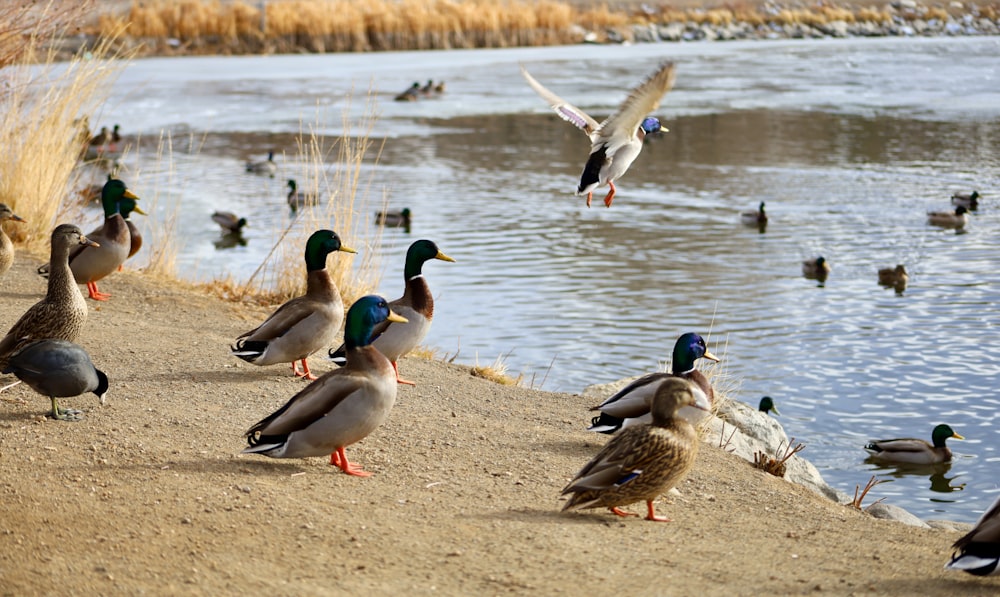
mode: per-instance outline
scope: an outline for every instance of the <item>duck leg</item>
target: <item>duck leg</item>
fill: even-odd
[[[617,515],[622,517],[626,517],[639,516],[638,514],[633,513],[622,510],[616,507],[610,507],[609,510],[613,513]]]
[[[306,359],[301,359],[303,371],[299,371],[295,361],[292,362],[292,370],[294,375],[298,377],[303,377],[308,380],[315,380],[318,378],[311,373],[308,367]]]
[[[647,501],[648,513],[645,519],[650,521],[663,522],[672,522],[672,519],[664,517],[660,517],[656,516],[652,499]]]
[[[588,192],[586,204],[588,208],[591,207],[593,193],[592,192]]]
[[[391,363],[396,374],[397,382],[399,384],[415,386],[415,382],[408,380],[403,379],[399,376],[398,367],[397,363],[394,361]]]
[[[616,188],[613,181],[609,181],[610,190],[604,199],[604,204],[605,202],[606,207],[610,208],[614,197],[616,192]],[[589,207],[589,201],[588,204]]]
[[[88,282],[87,286],[89,294],[89,298],[99,301],[104,301],[108,300],[112,296],[108,293],[103,293],[99,291],[97,287],[96,282]]]
[[[355,476],[364,477],[372,476],[372,473],[362,470],[359,465],[352,465],[348,460],[344,451],[344,447],[339,447],[331,456],[330,464],[339,467],[344,473]]]

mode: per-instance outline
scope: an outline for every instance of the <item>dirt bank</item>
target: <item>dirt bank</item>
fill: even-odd
[[[402,361],[402,371],[419,385],[402,388],[389,422],[347,453],[375,475],[365,480],[340,474],[322,459],[280,460],[240,455],[244,430],[304,386],[283,366],[256,368],[228,355],[228,344],[264,314],[124,272],[100,285],[114,297],[104,305],[88,301],[92,311],[81,343],[112,380],[108,404],[101,408],[93,395],[65,400],[65,405],[87,410],[82,423],[51,422],[41,417],[49,402],[21,385],[0,396],[0,593],[13,595],[68,594],[479,594],[782,595],[786,594],[995,595],[1000,583],[942,570],[957,532],[923,530],[872,518],[762,472],[711,445],[704,446],[680,496],[660,499],[658,509],[672,524],[618,518],[604,511],[561,514],[558,491],[607,438],[584,432],[587,405],[577,396],[501,386],[470,376],[467,368],[413,359]],[[39,261],[22,255],[2,280],[0,323],[5,329],[44,292],[45,283],[33,272]],[[333,366],[316,358],[313,367],[320,373]]]

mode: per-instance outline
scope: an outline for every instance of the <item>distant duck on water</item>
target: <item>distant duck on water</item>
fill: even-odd
[[[927,212],[928,223],[935,226],[946,228],[962,229],[968,224],[968,210],[965,206],[959,205],[953,212],[947,211],[935,211]]]
[[[269,151],[266,160],[256,162],[248,160],[245,166],[246,172],[255,174],[266,175],[272,178],[276,175],[278,168],[276,163],[274,160],[274,151]]]
[[[402,227],[408,229],[411,227],[412,220],[411,219],[412,214],[409,208],[403,208],[402,210],[396,211],[389,210],[376,212],[375,223],[387,227]]]
[[[980,198],[980,194],[975,190],[970,193],[962,192],[955,192],[951,197],[951,201],[952,205],[965,207],[967,209],[971,211],[976,211],[978,208],[978,199]]]
[[[802,261],[802,268],[803,276],[808,279],[814,279],[824,283],[827,278],[831,270],[831,266],[823,256]]]
[[[298,190],[297,182],[293,179],[289,179],[286,185],[289,189],[287,196],[287,202],[292,211],[296,211],[301,208],[311,205],[316,205],[319,200],[318,195]]]

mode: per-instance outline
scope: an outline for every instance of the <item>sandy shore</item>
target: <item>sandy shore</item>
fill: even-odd
[[[423,594],[724,595],[991,595],[1000,590],[1000,578],[985,580],[942,570],[958,532],[920,529],[872,518],[769,475],[708,443],[677,497],[660,498],[657,509],[674,523],[618,518],[604,511],[560,514],[559,490],[607,439],[584,431],[589,404],[579,396],[500,386],[471,376],[467,367],[404,358],[401,370],[419,385],[402,388],[389,422],[347,453],[375,475],[366,480],[342,475],[322,459],[280,460],[240,455],[245,430],[305,385],[283,366],[259,368],[230,357],[227,347],[237,334],[255,325],[267,311],[233,305],[126,271],[100,285],[114,297],[105,304],[93,303],[82,343],[112,382],[107,406],[99,407],[93,394],[63,401],[66,406],[87,410],[82,423],[61,423],[42,418],[49,402],[22,385],[0,394],[0,593],[7,595],[76,594]],[[4,276],[0,320],[5,330],[44,293],[45,282],[33,272],[40,261],[20,254],[13,269]],[[333,365],[314,358],[313,370],[324,372]]]

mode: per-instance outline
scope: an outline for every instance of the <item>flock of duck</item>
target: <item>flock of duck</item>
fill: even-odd
[[[932,225],[944,228],[954,229],[959,232],[963,231],[968,223],[968,212],[977,210],[980,195],[977,190],[970,193],[954,192],[950,200],[955,210],[927,212],[927,222]],[[878,269],[878,283],[883,286],[894,289],[898,295],[903,293],[909,283],[909,276],[904,264],[898,264],[894,267],[882,268]],[[825,283],[832,269],[830,264],[822,255],[802,261],[802,271],[804,278],[817,280],[821,284]],[[764,233],[769,221],[765,208],[765,202],[761,201],[757,210],[744,211],[740,215],[740,220],[744,225],[758,228],[759,232]]]
[[[306,294],[287,301],[258,326],[237,337],[230,354],[258,366],[289,363],[293,374],[312,381],[282,406],[246,430],[247,447],[242,451],[279,459],[330,455],[330,464],[353,476],[371,475],[346,457],[345,448],[367,437],[386,420],[395,402],[398,384],[413,384],[399,376],[398,360],[424,340],[433,319],[434,300],[421,268],[430,260],[455,261],[428,239],[412,242],[405,257],[403,297],[390,302],[377,295],[362,296],[347,311],[325,265],[333,252],[356,253],[332,230],[317,230],[308,239],[304,250]],[[695,366],[698,359],[718,360],[698,333],[685,333],[674,343],[671,371],[646,374],[594,407],[590,430],[614,436],[575,476],[561,493],[569,496],[562,510],[601,507],[621,516],[639,516],[620,508],[645,500],[648,521],[670,521],[655,514],[653,500],[679,483],[694,465],[699,443],[695,427],[712,408],[715,396],[711,383]],[[138,210],[135,197],[121,180],[110,177],[100,191],[105,224],[85,236],[75,224],[61,224],[52,231],[47,295],[25,312],[0,342],[0,368],[51,400],[50,418],[79,421],[80,412],[60,408],[56,399],[92,392],[103,400],[110,383],[76,342],[86,321],[88,308],[77,284],[86,284],[92,300],[107,300],[111,295],[97,291],[97,282],[121,267],[134,245],[125,215]],[[525,79],[559,115],[580,128],[591,140],[591,151],[576,192],[590,202],[595,188],[610,186],[604,204],[610,208],[616,191],[614,181],[621,177],[641,150],[644,135],[664,130],[657,119],[648,117],[674,83],[674,64],[665,63],[631,92],[615,113],[600,123],[543,87],[522,68]],[[970,532],[954,543],[955,553],[946,566],[979,575],[1000,574],[1000,500],[996,501]],[[874,460],[899,463],[929,463],[950,460],[947,438],[963,439],[945,424],[933,429],[932,443],[912,438],[871,441],[865,448]],[[340,367],[317,377],[310,372],[306,359],[333,344],[343,324],[343,343],[327,353]],[[0,275],[13,261],[12,246],[0,227]],[[224,229],[240,230],[247,222],[230,214],[218,212],[212,216]],[[829,273],[829,264],[821,257],[803,264],[804,273],[819,277]],[[271,153],[265,163],[247,163],[247,171],[273,176],[276,171]],[[757,211],[740,218],[750,225],[767,224],[763,202]],[[0,221],[20,221],[8,207],[0,204]],[[950,223],[976,206],[959,204]],[[776,410],[770,399],[761,402],[761,411]],[[930,223],[944,225],[935,214],[929,214]],[[388,223],[389,213],[376,216]]]
[[[442,80],[436,83],[429,78],[426,85],[421,86],[419,82],[414,82],[405,90],[394,97],[394,101],[407,102],[411,102],[416,101],[422,98],[428,98],[438,96],[445,92],[445,84]]]

